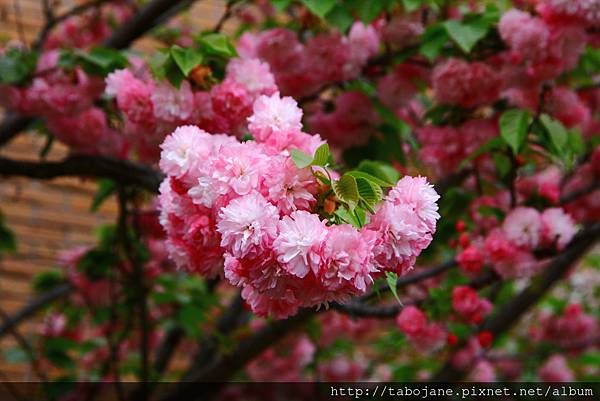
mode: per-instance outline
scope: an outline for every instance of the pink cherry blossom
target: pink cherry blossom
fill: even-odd
[[[242,258],[250,254],[259,255],[271,246],[272,242],[277,235],[277,225],[279,221],[279,216],[276,208],[265,200],[263,196],[255,192],[231,201],[227,206],[222,208],[218,217],[217,230],[221,235],[221,246],[235,257]]]
[[[248,128],[257,141],[265,141],[271,136],[283,135],[293,131],[299,131],[302,127],[301,123],[302,113],[295,100],[290,97],[281,97],[277,92],[269,97],[264,95],[260,96],[254,103],[252,116],[248,118]]]
[[[301,278],[306,276],[310,271],[317,272],[322,261],[321,250],[321,246],[327,234],[327,229],[323,222],[315,215],[305,211],[295,211],[288,216],[284,216],[279,223],[279,235],[274,241],[273,246],[275,251],[278,256],[278,260],[286,271]]]

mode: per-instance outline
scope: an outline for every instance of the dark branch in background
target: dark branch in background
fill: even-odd
[[[562,196],[559,203],[563,205],[567,204],[583,196],[589,195],[597,190],[600,190],[600,181],[594,183],[587,187],[576,190],[569,194]]]
[[[178,401],[199,400],[206,401],[213,396],[219,385],[231,379],[234,374],[266,349],[295,329],[306,323],[316,313],[314,309],[303,309],[296,315],[284,320],[279,320],[269,324],[260,329],[253,335],[238,342],[235,348],[225,354],[219,355],[216,359],[194,371],[190,372],[186,376],[186,381],[180,382],[178,386],[170,393],[161,398],[161,401]],[[212,382],[213,385],[204,388],[211,393],[201,392],[202,388],[194,386],[193,382]]]
[[[0,147],[1,147],[10,141],[15,136],[20,132],[26,129],[29,124],[33,122],[32,118],[21,116],[14,113],[8,113],[4,118],[0,126]]]
[[[179,11],[181,8],[185,8],[193,3],[195,0],[153,0],[137,12],[133,17],[117,28],[113,35],[104,42],[102,46],[118,49],[122,49],[127,47],[138,38],[161,23],[165,22],[163,16],[170,13],[171,10],[175,8]]]
[[[219,20],[215,25],[213,29],[213,33],[219,33],[222,29],[224,25],[233,15],[235,6],[241,4],[246,0],[227,0],[226,7],[224,12]]]
[[[0,157],[0,175],[13,176],[21,176],[40,179],[48,179],[66,176],[76,176],[100,178],[109,178],[121,184],[135,186],[156,193],[163,178],[162,174],[148,167],[123,160],[100,156],[72,155],[59,162],[39,162],[17,161],[6,158]]]
[[[20,310],[11,316],[6,318],[0,327],[0,338],[11,332],[11,330],[17,326],[23,321],[27,319],[51,303],[70,294],[73,289],[70,283],[65,283],[57,286],[53,289],[35,298],[28,304]]]
[[[509,329],[534,305],[551,289],[556,282],[560,280],[574,263],[585,254],[600,237],[600,223],[596,223],[578,234],[564,251],[555,257],[544,269],[544,273],[532,279],[530,285],[520,293],[505,304],[480,326],[479,331],[489,331],[496,338]],[[454,367],[450,358],[431,380],[435,382],[449,382],[458,381],[467,373]]]
[[[50,0],[43,0],[44,10],[44,14],[46,19],[46,23],[39,33],[36,41],[33,46],[34,49],[41,49],[50,32],[55,26],[69,18],[83,13],[90,9],[98,7],[105,3],[112,1],[110,0],[96,0],[75,6],[61,15],[57,16],[53,13],[50,3]]]
[[[133,271],[130,277],[132,287],[136,289],[135,293],[136,313],[139,320],[141,333],[141,340],[139,345],[140,359],[140,400],[145,401],[148,399],[149,359],[149,322],[147,303],[147,291],[145,283],[144,266],[134,251],[130,233],[137,239],[139,238],[139,231],[134,227],[128,227],[129,212],[128,207],[130,194],[123,186],[119,186],[118,191],[118,200],[119,210],[118,225],[119,241],[125,254],[127,260],[130,264]]]
[[[21,335],[15,327],[11,327],[9,331],[17,342],[22,350],[26,355],[33,370],[41,381],[46,382],[48,381],[48,377],[44,371],[40,369],[38,364],[39,360],[36,356],[33,348],[29,342]],[[0,308],[0,316],[4,322],[7,322],[10,318],[3,309]]]
[[[115,30],[110,38],[103,43],[103,46],[119,49],[126,48],[138,38],[159,24],[164,22],[178,12],[192,4],[195,0],[153,0],[140,9],[132,18]],[[29,125],[34,119],[30,117],[15,115],[8,115],[0,125],[0,147],[7,143]],[[39,43],[39,47],[43,45],[43,40]]]
[[[223,313],[213,330],[221,336],[229,334],[239,327],[247,322],[249,315],[245,311],[243,307],[243,299],[239,293],[231,302],[227,309]],[[218,352],[219,340],[216,336],[208,336],[199,346],[199,351],[192,359],[192,363],[188,371],[184,376],[184,380],[193,380],[193,373],[201,369],[213,360],[214,360]]]

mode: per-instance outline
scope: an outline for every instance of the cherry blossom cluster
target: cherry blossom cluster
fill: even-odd
[[[377,32],[372,25],[365,25],[361,22],[355,22],[346,37],[338,32],[320,33],[310,37],[304,44],[300,42],[295,32],[284,28],[278,28],[257,33],[244,33],[241,37],[237,48],[241,58],[256,58],[268,63],[275,77],[276,83],[282,94],[297,97],[301,97],[310,95],[326,84],[357,78],[369,59],[378,53],[380,45],[380,40]]]
[[[396,324],[399,330],[404,333],[414,346],[421,350],[428,351],[432,351],[440,348],[446,343],[447,337],[447,331],[442,324],[429,321],[425,313],[417,307],[411,305],[403,308],[396,318]]]
[[[134,11],[133,4],[126,0],[119,0],[115,1],[106,2],[98,7],[88,10],[78,15],[74,15],[68,18],[58,25],[56,29],[52,30],[43,44],[44,49],[73,48],[86,48],[90,46],[101,42],[109,37],[112,33],[114,27],[122,24],[130,18]]]
[[[547,208],[541,213],[531,207],[519,206],[510,211],[500,226],[494,228],[484,237],[478,237],[471,239],[466,238],[462,241],[463,249],[457,256],[457,260],[465,271],[474,274],[478,273],[484,264],[490,264],[498,274],[505,278],[526,277],[530,276],[544,266],[535,256],[533,252],[542,249],[549,249],[562,250],[571,240],[578,231],[574,219],[560,207]]]
[[[430,244],[438,217],[436,201],[439,197],[423,177],[404,177],[392,188],[367,225],[359,229],[348,224],[330,225],[314,212],[322,187],[309,168],[299,169],[290,157],[290,151],[297,148],[311,155],[322,142],[319,136],[301,132],[301,112],[293,99],[275,94],[268,96],[262,95],[254,102],[253,113],[248,119],[248,129],[255,140],[240,143],[233,136],[211,135],[195,126],[180,126],[163,142],[160,167],[169,176],[161,185],[161,222],[169,235],[168,246],[172,257],[180,267],[208,276],[223,273],[230,283],[243,288],[242,295],[253,311],[260,315],[282,318],[294,314],[300,307],[317,305],[333,301],[344,301],[367,290],[377,272],[386,270],[402,273],[412,268],[419,253]]]

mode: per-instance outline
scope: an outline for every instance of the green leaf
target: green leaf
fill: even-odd
[[[74,366],[74,361],[69,355],[69,351],[78,345],[75,341],[62,337],[56,337],[54,338],[50,338],[46,341],[45,346],[44,353],[47,359],[59,368],[70,368]]]
[[[98,189],[93,199],[90,209],[91,212],[96,212],[98,209],[110,196],[116,192],[117,187],[115,182],[109,179],[101,179],[98,184]]]
[[[424,1],[422,0],[402,0],[402,3],[404,8],[407,12],[411,12],[417,9],[422,5]]]
[[[388,164],[377,161],[368,160],[364,160],[359,163],[357,170],[368,174],[376,177],[388,183],[392,186],[399,180],[400,174],[395,168]]]
[[[327,14],[327,21],[334,25],[342,33],[346,33],[349,28],[353,24],[354,20],[347,7],[341,4],[337,4],[334,9]]]
[[[600,367],[600,352],[598,351],[589,351],[580,355],[578,358],[579,363],[585,365],[592,365],[598,367]]]
[[[332,188],[337,198],[341,201],[345,203],[349,206],[351,211],[355,208],[359,200],[360,195],[358,190],[357,183],[355,178],[349,175],[344,175],[338,180],[332,182]]]
[[[568,139],[568,135],[567,131],[561,122],[556,120],[545,114],[540,115],[540,120],[547,131],[554,146],[557,152],[560,154],[564,153],[565,149]]]
[[[421,45],[419,48],[419,53],[423,55],[431,61],[433,61],[440,53],[444,46],[447,42],[449,38],[447,31],[443,25],[439,24],[435,24],[428,27],[422,36],[421,41]]]
[[[354,10],[363,23],[368,24],[371,22],[379,15],[386,5],[386,2],[383,0],[371,0],[369,1],[359,1],[355,2]]]
[[[15,85],[21,84],[28,80],[34,73],[36,68],[38,53],[14,48],[9,48],[0,58],[0,84]]]
[[[327,14],[331,11],[336,4],[336,0],[302,0],[302,3],[314,14],[318,16],[323,20]]]
[[[197,66],[201,64],[203,60],[203,55],[199,50],[192,48],[182,48],[176,45],[171,47],[170,52],[171,56],[184,75],[187,77],[192,70]]]
[[[494,162],[496,169],[500,176],[502,178],[506,177],[510,171],[512,166],[511,160],[505,155],[500,153],[494,153],[492,157],[493,157]]]
[[[208,54],[210,54],[227,58],[238,56],[234,46],[231,43],[226,35],[219,33],[211,33],[200,36],[199,40],[198,40],[200,44],[204,46],[203,50]]]
[[[363,225],[358,215],[352,212],[345,206],[341,206],[336,209],[337,210],[333,213],[344,223],[350,224],[359,229],[362,228]]]
[[[114,49],[99,47],[95,47],[88,51],[76,50],[75,54],[78,59],[78,63],[88,74],[105,76],[117,69],[125,68],[128,64],[127,58],[118,50]]]
[[[401,306],[403,304],[402,303],[397,293],[397,284],[398,276],[396,273],[387,271],[385,273],[386,281],[393,295],[396,299]]]
[[[277,12],[281,12],[285,10],[292,2],[292,0],[270,0],[271,3],[277,11]]]
[[[4,223],[4,217],[0,212],[0,252],[15,252],[17,249],[16,240],[14,234]]]
[[[479,214],[483,216],[496,217],[499,221],[503,221],[505,216],[505,212],[502,209],[490,206],[484,205],[480,205],[477,210]]]
[[[324,167],[328,164],[331,158],[331,155],[329,147],[327,143],[324,143],[316,149],[315,154],[313,158],[312,165]]]
[[[311,166],[311,165],[313,161],[313,157],[303,152],[298,149],[292,149],[291,151],[291,155],[292,159],[298,168],[305,168]]]
[[[99,249],[94,249],[87,252],[79,261],[77,266],[79,270],[85,273],[87,277],[93,280],[96,280],[107,277],[112,269],[118,263],[118,256],[109,248],[105,250]]]
[[[383,197],[383,192],[380,186],[375,184],[367,179],[361,178],[357,178],[356,181],[359,195],[361,200],[363,200],[368,206],[370,212],[373,213],[372,207],[378,203]]]
[[[444,23],[444,26],[448,34],[466,54],[470,53],[475,44],[487,34],[491,26],[480,21],[474,21],[470,23],[467,23],[455,20],[449,20]]]
[[[319,166],[323,167],[330,163],[331,159],[331,155],[328,144],[325,143],[318,147],[315,152],[314,156],[311,156],[303,152],[298,149],[291,149],[291,155],[292,159],[298,168],[305,168],[311,166]]]
[[[346,174],[350,175],[357,179],[361,178],[369,181],[381,187],[391,187],[395,184],[393,184],[385,180],[379,178],[366,172],[353,170],[354,171],[347,172]]]
[[[501,136],[511,148],[514,154],[518,154],[526,139],[527,135],[528,127],[530,116],[529,111],[513,109],[505,112],[501,115],[499,123]]]
[[[43,293],[48,291],[65,282],[62,272],[56,269],[38,273],[34,276],[32,281],[32,285],[35,292],[39,293]]]
[[[190,336],[194,336],[198,335],[200,331],[199,324],[205,320],[205,310],[195,305],[189,304],[184,306],[178,311],[177,316],[178,320],[181,326]]]

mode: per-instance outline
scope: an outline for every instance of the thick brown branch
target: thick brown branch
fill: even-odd
[[[32,118],[22,116],[12,113],[7,114],[0,125],[0,147],[11,141],[17,134],[24,130],[33,122]]]
[[[163,176],[158,172],[148,167],[123,160],[99,156],[72,155],[59,162],[40,162],[18,161],[0,157],[0,175],[11,176],[21,176],[40,179],[48,179],[66,176],[77,176],[101,178],[108,178],[124,185],[136,186],[156,193]]]

